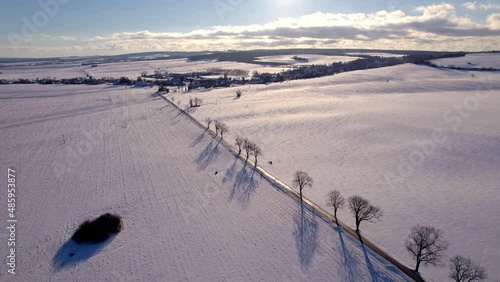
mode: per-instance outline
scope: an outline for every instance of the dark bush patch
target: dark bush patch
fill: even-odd
[[[108,213],[106,213],[95,219],[91,221],[86,221],[82,223],[73,235],[72,240],[78,243],[98,243],[102,242],[106,240],[112,235],[119,233],[122,229],[123,224],[120,216]]]

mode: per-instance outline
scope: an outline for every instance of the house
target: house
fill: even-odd
[[[194,80],[190,82],[188,87],[190,88],[188,89],[194,89],[202,87],[201,82],[198,80]]]

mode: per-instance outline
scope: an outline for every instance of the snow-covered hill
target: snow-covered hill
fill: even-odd
[[[0,159],[5,182],[7,168],[14,168],[17,179],[17,276],[0,271],[0,281],[374,281],[409,281],[399,271],[346,234],[340,233],[329,223],[301,208],[295,199],[277,189],[253,172],[215,139],[163,100],[151,95],[151,89],[128,89],[110,86],[82,86],[0,85]],[[76,227],[83,221],[106,212],[119,213],[124,219],[124,229],[115,238],[100,246],[77,246],[69,240]],[[0,239],[5,243],[1,256],[6,257],[7,230],[2,228]],[[1,205],[6,212],[6,193],[1,193]]]
[[[279,63],[295,65],[308,65],[315,64],[317,65],[326,64],[330,65],[335,62],[349,62],[354,60],[359,59],[359,57],[341,56],[334,56],[311,54],[302,54],[298,57],[308,59],[308,62],[301,62],[293,59],[293,55],[284,55],[268,56],[258,57],[256,61]]]
[[[327,191],[338,189],[345,195],[361,194],[386,212],[381,223],[362,225],[363,234],[406,264],[414,265],[404,246],[404,242],[412,226],[419,224],[436,226],[445,232],[445,239],[451,243],[448,255],[460,254],[472,258],[487,269],[492,279],[500,279],[500,235],[500,205],[500,88],[500,73],[476,72],[478,73],[443,70],[409,64],[386,68],[351,72],[324,78],[218,90],[168,94],[185,106],[190,96],[204,99],[204,105],[190,114],[200,120],[210,117],[227,123],[231,131],[228,139],[234,139],[236,135],[251,139],[263,149],[265,159],[274,161],[272,165],[265,165],[266,169],[290,184],[295,170],[306,170],[315,180],[314,188],[305,190],[307,197],[324,207]],[[423,267],[422,274],[431,281],[447,281],[448,268]],[[352,216],[345,210],[340,213],[340,219],[353,226]],[[235,96],[236,88],[244,91],[240,99]]]
[[[452,67],[471,68],[475,69],[486,68],[500,69],[500,53],[479,53],[477,54],[468,54],[462,57],[449,58],[433,60],[432,62],[437,65],[447,67],[451,66]]]
[[[270,67],[257,64],[252,64],[235,62],[201,61],[188,61],[185,59],[174,59],[170,60],[158,60],[130,62],[122,62],[101,64],[96,67],[92,67],[89,65],[74,64],[31,66],[18,66],[0,67],[0,79],[20,79],[18,78],[30,79],[56,77],[57,79],[66,78],[85,77],[88,75],[98,78],[107,77],[113,77],[118,78],[123,76],[134,79],[141,75],[141,73],[145,71],[152,75],[155,71],[180,73],[197,72],[205,72],[210,68],[235,69],[248,70],[250,76],[254,71],[275,73],[283,71],[283,67]]]

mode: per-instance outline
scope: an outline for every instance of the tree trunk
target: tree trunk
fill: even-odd
[[[415,268],[415,272],[418,272],[419,267],[421,262],[420,259],[417,259],[417,263]]]
[[[334,208],[334,218],[336,222],[337,226],[339,226],[338,220],[337,217],[337,208]]]

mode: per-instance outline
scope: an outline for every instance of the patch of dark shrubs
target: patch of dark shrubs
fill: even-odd
[[[81,224],[72,237],[72,240],[78,243],[99,243],[107,240],[110,236],[118,234],[122,230],[123,224],[120,216],[114,214],[106,213],[91,221],[87,220]]]

